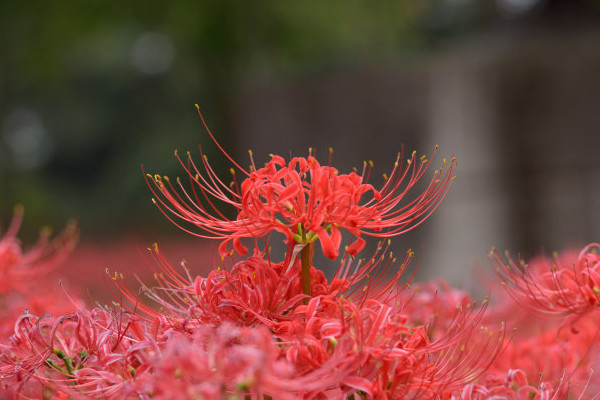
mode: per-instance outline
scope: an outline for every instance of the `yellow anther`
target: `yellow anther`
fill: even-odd
[[[454,176],[450,179],[452,180],[455,180],[456,176]]]
[[[169,180],[168,176],[165,175],[163,178],[164,180],[168,182]]]
[[[251,157],[253,156],[253,152],[250,148],[248,151],[248,152]]]
[[[157,204],[157,201],[153,198],[150,200],[155,204]]]
[[[197,104],[195,104],[195,106],[199,111],[199,105]]]
[[[332,154],[333,152],[333,147],[329,147],[329,153]]]
[[[178,156],[178,151],[176,148],[174,151],[174,154],[177,158]]]
[[[374,164],[372,160],[369,160],[369,165],[371,168],[375,165]]]
[[[407,159],[407,164],[410,165],[411,165],[411,159]],[[395,166],[397,166],[397,163],[395,163]]]
[[[435,150],[436,150],[440,147],[439,146],[437,143],[435,146]]]
[[[388,180],[388,177],[386,173],[383,173],[383,176],[384,180]]]
[[[232,168],[230,168],[230,173],[233,175],[235,175],[235,170]]]

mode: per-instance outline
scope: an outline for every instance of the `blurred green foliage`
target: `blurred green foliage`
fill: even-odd
[[[213,0],[192,2],[160,2],[156,1],[109,3],[97,0],[50,2],[45,1],[3,2],[0,6],[0,117],[5,120],[15,113],[27,115],[42,124],[43,138],[36,136],[39,162],[18,159],[31,156],[28,152],[16,154],[6,139],[8,127],[4,124],[4,140],[0,141],[0,208],[3,221],[7,221],[14,203],[26,205],[26,224],[33,226],[45,223],[61,226],[68,217],[79,217],[85,231],[104,232],[165,224],[153,208],[140,166],[165,173],[178,170],[172,155],[174,148],[195,150],[200,143],[209,152],[213,151],[194,111],[194,103],[201,104],[203,112],[225,147],[232,150],[231,102],[242,84],[253,78],[288,77],[396,56],[418,43],[417,28],[425,3],[386,1],[377,3],[362,1],[336,2],[309,1],[295,2]],[[174,63],[163,73],[145,74],[132,64],[132,49],[139,37],[147,32],[155,32],[166,36],[174,49]]]

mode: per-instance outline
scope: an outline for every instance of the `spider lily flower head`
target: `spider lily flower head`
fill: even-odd
[[[433,339],[445,334],[462,310],[470,308],[474,301],[465,291],[453,288],[445,281],[440,279],[419,285],[414,285],[399,293],[395,300],[397,305],[405,314],[409,315],[409,319],[412,324],[419,324],[428,326],[428,336]]]
[[[301,289],[298,260],[290,265],[283,263],[273,263],[261,252],[255,249],[255,253],[250,257],[237,263],[229,270],[220,267],[211,271],[206,277],[191,275],[185,260],[181,265],[183,273],[170,264],[155,243],[149,250],[154,260],[155,265],[149,264],[154,271],[155,284],[151,288],[140,281],[141,291],[132,290],[126,282],[123,274],[106,272],[110,282],[109,288],[115,299],[122,302],[122,307],[149,323],[158,318],[171,327],[188,329],[204,324],[218,325],[225,321],[231,321],[241,325],[254,325],[260,322],[268,326],[279,319],[290,319],[284,315],[303,301],[304,296]],[[315,269],[313,276],[316,295],[329,291],[339,291],[340,284],[329,286],[323,273]],[[148,298],[152,304],[148,304],[141,298],[141,294]]]
[[[600,384],[595,374],[590,377],[590,371],[598,368],[598,357],[596,353],[600,315],[596,313],[589,313],[568,324],[558,325],[537,334],[529,332],[525,334],[519,328],[515,333],[502,352],[495,360],[488,373],[492,375],[500,375],[512,368],[522,369],[530,382],[534,382],[541,376],[546,382],[557,382],[564,378],[566,371],[569,384],[561,398],[567,398],[567,388],[576,393],[588,386],[587,393],[600,393],[598,389]],[[538,325],[535,320],[530,314],[529,323]]]
[[[334,167],[321,165],[310,149],[308,157],[293,157],[288,161],[274,154],[263,168],[257,168],[250,152],[252,165],[247,172],[226,153],[222,151],[245,176],[240,185],[232,168],[233,182],[229,186],[218,178],[203,154],[201,169],[193,162],[190,153],[184,160],[175,152],[190,181],[191,189],[187,189],[178,177],[174,185],[167,177],[146,175],[154,195],[153,200],[168,218],[183,229],[200,237],[222,239],[219,251],[222,257],[231,253],[226,247],[230,242],[237,253],[246,254],[247,248],[240,242],[240,238],[260,238],[275,232],[283,233],[288,244],[320,242],[323,254],[332,259],[338,258],[342,239],[342,230],[346,230],[356,239],[344,249],[353,256],[365,247],[363,236],[388,237],[402,234],[419,225],[435,210],[448,191],[457,162],[455,158],[434,173],[426,189],[411,200],[404,203],[408,193],[426,172],[431,162],[426,156],[418,157],[415,151],[407,158],[400,152],[392,170],[382,187],[376,190],[368,181],[374,163],[365,163],[361,173],[353,172],[342,174]],[[220,203],[233,207],[236,213],[235,219],[228,219],[219,208]],[[200,232],[191,231],[175,222],[171,215],[200,229]]]
[[[155,243],[147,249],[153,259],[147,263],[154,272],[155,283],[150,287],[139,280],[140,290],[131,289],[122,273],[107,271],[107,286],[120,306],[150,324],[157,317],[169,326],[188,329],[199,324],[211,324],[218,325],[224,321],[232,321],[239,325],[246,326],[261,323],[270,327],[276,326],[278,322],[290,320],[291,313],[307,296],[302,292],[300,259],[296,256],[293,260],[287,259],[278,263],[272,262],[265,253],[255,249],[253,255],[236,263],[231,269],[218,266],[205,277],[192,275],[184,259],[179,268],[170,263]],[[400,287],[398,283],[414,255],[411,250],[407,251],[403,259],[397,260],[389,250],[389,240],[381,244],[371,259],[355,259],[344,257],[332,279],[328,281],[323,271],[311,266],[311,291],[314,296],[326,295],[336,297],[343,297],[359,305],[365,304],[368,300],[393,301]],[[397,269],[391,278],[387,276],[391,269]]]
[[[292,320],[280,325],[290,325],[290,329],[280,329],[276,334],[286,346],[287,358],[300,374],[308,374],[324,368],[329,369],[340,375],[338,381],[323,382],[318,392],[323,393],[335,389],[341,392],[334,398],[352,398],[353,394],[362,393],[361,397],[371,399],[416,398],[421,399],[448,398],[439,395],[452,392],[478,377],[494,359],[502,347],[504,334],[503,327],[496,333],[479,326],[486,305],[476,310],[471,308],[463,310],[447,328],[447,335],[432,342],[425,326],[407,325],[407,317],[394,308],[373,299],[361,306],[347,299],[321,296],[311,298],[308,304],[297,307],[292,314]]]
[[[600,306],[600,244],[592,243],[584,247],[579,253],[568,252],[562,255],[554,253],[552,258],[544,257],[539,257],[528,263],[521,259],[513,260],[507,252],[504,260],[494,248],[490,254],[490,259],[508,293],[512,297],[520,304],[533,311],[550,316],[564,316],[584,314]]]
[[[9,291],[19,291],[26,290],[31,284],[31,278],[38,278],[58,266],[71,252],[74,248],[78,238],[78,228],[72,221],[62,233],[51,239],[51,229],[43,228],[36,244],[25,252],[17,235],[23,220],[24,208],[18,204],[15,208],[13,218],[6,232],[0,238],[0,293],[5,293]]]

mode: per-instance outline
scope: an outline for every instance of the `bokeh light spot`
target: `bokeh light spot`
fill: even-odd
[[[23,169],[32,169],[46,163],[50,158],[54,147],[39,115],[30,109],[26,108],[17,108],[8,114],[4,120],[2,126],[2,139],[12,153],[18,166]]]
[[[171,40],[164,34],[153,32],[146,32],[139,36],[134,42],[131,55],[131,59],[134,66],[143,73],[149,75],[156,75],[166,72],[171,66],[175,57],[175,51]]]

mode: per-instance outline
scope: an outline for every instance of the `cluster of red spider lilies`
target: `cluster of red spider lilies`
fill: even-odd
[[[593,371],[598,361],[600,286],[600,246],[592,243],[581,250],[525,262],[491,251],[490,260],[505,291],[494,291],[495,298],[476,304],[469,295],[440,281],[414,284],[404,274],[415,254],[410,250],[398,258],[388,251],[390,238],[417,227],[437,208],[450,187],[457,161],[443,161],[439,170],[431,171],[432,159],[401,153],[381,189],[368,183],[371,166],[344,175],[310,155],[287,160],[275,155],[261,168],[242,169],[234,160],[230,186],[217,177],[204,155],[196,165],[189,155],[180,159],[186,180],[147,175],[157,206],[172,221],[196,236],[219,239],[222,265],[205,276],[197,276],[185,262],[173,267],[154,244],[150,248],[155,282],[132,287],[121,274],[108,271],[109,288],[117,300],[110,306],[91,306],[48,283],[43,274],[62,262],[75,245],[78,230],[72,225],[53,239],[45,233],[34,247],[24,252],[16,235],[24,212],[17,207],[13,221],[0,240],[0,389],[7,398],[46,399],[61,398],[142,399],[584,399],[600,398],[600,383]],[[315,243],[318,251],[340,265],[329,280],[315,263]],[[359,258],[365,250],[365,235],[382,239],[372,257]],[[271,243],[282,237],[286,246],[285,254],[273,254]],[[415,186],[427,174],[432,176],[417,194]]]

